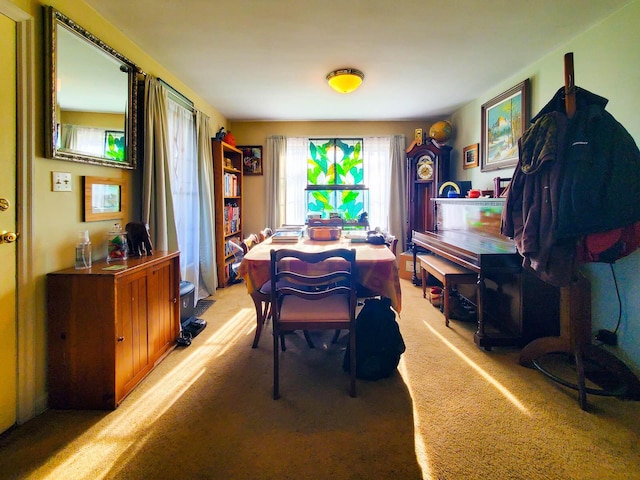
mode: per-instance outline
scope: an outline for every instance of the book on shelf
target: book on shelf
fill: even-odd
[[[240,196],[240,190],[238,181],[238,177],[236,174],[224,173],[224,180],[223,191],[224,196]]]
[[[224,206],[224,228],[225,234],[231,234],[235,232],[240,230],[241,226],[240,215],[240,209],[236,203],[229,203]]]

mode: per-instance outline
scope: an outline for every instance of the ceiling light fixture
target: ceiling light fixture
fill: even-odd
[[[364,74],[360,70],[349,68],[334,70],[328,74],[326,78],[330,86],[336,91],[340,93],[350,93],[357,89],[361,84],[364,78]]]

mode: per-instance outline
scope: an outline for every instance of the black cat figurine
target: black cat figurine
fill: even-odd
[[[152,255],[152,246],[148,228],[148,224],[141,222],[130,222],[126,224],[125,229],[127,233],[127,244],[129,252],[129,256],[136,257],[147,255]]]

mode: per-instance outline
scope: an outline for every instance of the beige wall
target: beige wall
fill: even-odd
[[[266,139],[271,136],[278,135],[293,137],[297,136],[322,137],[373,136],[405,135],[407,146],[413,141],[415,129],[420,128],[424,130],[428,129],[434,121],[438,119],[415,122],[232,122],[230,128],[239,145],[266,145]],[[244,176],[245,193],[244,202],[245,208],[244,229],[247,234],[260,231],[265,227],[265,201],[264,176]],[[265,164],[263,169],[268,170],[271,165]]]
[[[35,330],[34,355],[27,363],[35,365],[37,408],[41,412],[46,406],[46,340],[45,273],[73,266],[73,248],[78,230],[89,230],[96,257],[105,257],[105,235],[113,222],[82,222],[82,208],[81,177],[87,175],[119,178],[131,185],[133,175],[131,171],[44,158],[44,108],[42,16],[41,3],[36,0],[9,0],[15,5],[33,16],[35,41],[34,90],[35,157],[33,163],[33,232],[20,232],[33,238],[32,278],[26,279],[35,291]],[[474,102],[453,115],[455,141],[453,162],[459,161],[459,153],[463,146],[479,141],[479,105],[527,76],[532,78],[534,104],[537,109],[562,82],[562,54],[567,50],[575,50],[577,83],[611,99],[609,110],[630,130],[636,139],[640,139],[640,108],[637,60],[640,56],[637,27],[640,22],[640,2],[636,1],[625,9],[563,47],[482,95]],[[52,0],[45,3],[53,6],[139,65],[143,71],[161,77],[192,100],[197,108],[210,117],[212,135],[222,126],[229,126],[227,121],[218,111],[184,85],[177,76],[165,69],[81,0]],[[422,122],[323,123],[238,123],[230,126],[239,144],[264,145],[266,137],[273,135],[377,135],[404,134],[410,143],[415,128],[427,128],[434,119]],[[620,351],[640,366],[640,335],[638,298],[640,298],[639,257],[636,253],[631,260],[620,264],[624,312]],[[610,278],[596,267],[594,277],[595,314],[599,323],[613,329],[617,316]],[[263,207],[264,190],[262,177],[247,178],[247,204],[255,205],[255,213],[248,215],[245,225],[253,231],[261,228],[264,216]],[[71,172],[73,192],[68,193],[51,193],[51,171]],[[478,169],[456,172],[462,179],[466,174],[475,182],[486,182],[493,174],[480,174]],[[141,193],[129,188],[131,199]]]
[[[35,364],[36,404],[37,412],[46,409],[46,373],[47,369],[46,348],[47,343],[46,334],[45,281],[46,273],[73,266],[74,256],[74,246],[78,230],[88,230],[93,244],[94,258],[104,258],[106,254],[106,234],[112,225],[113,221],[82,222],[82,176],[112,177],[123,180],[128,186],[129,196],[127,205],[139,204],[133,200],[142,193],[132,188],[133,172],[126,170],[44,158],[44,112],[43,41],[43,4],[51,5],[137,64],[143,71],[162,78],[192,100],[197,108],[210,117],[212,136],[220,126],[227,126],[227,121],[215,108],[209,105],[182,83],[178,78],[141,50],[118,30],[107,22],[81,0],[57,0],[40,3],[34,0],[10,0],[14,4],[34,17],[35,53],[34,79],[35,101],[34,109],[35,131],[35,156],[33,164],[33,231],[29,232],[33,239],[33,278],[28,280],[35,291],[35,335],[34,356],[28,363]],[[72,192],[51,192],[51,175],[53,171],[70,173],[72,177]],[[130,207],[125,220],[134,220]]]
[[[568,52],[574,52],[574,68],[576,85],[610,99],[606,109],[618,119],[638,142],[640,138],[640,116],[637,111],[640,101],[640,70],[637,66],[640,55],[640,37],[637,32],[640,19],[640,2],[635,1],[559,48],[485,92],[453,114],[454,130],[452,160],[456,166],[455,177],[464,180],[471,180],[475,188],[490,187],[493,176],[511,176],[513,169],[482,173],[479,168],[462,170],[461,151],[466,146],[480,141],[480,110],[482,104],[527,78],[531,80],[531,111],[533,116],[548,102],[558,89],[564,85],[564,55]]]
[[[532,101],[532,115],[536,114],[564,84],[564,54],[573,51],[576,85],[609,99],[607,109],[629,132],[635,138],[636,143],[640,143],[640,70],[637,63],[640,58],[640,36],[637,29],[640,24],[640,1],[635,1],[575,38],[478,97],[472,102],[453,114],[454,131],[452,161],[456,167],[454,177],[463,180],[471,180],[475,188],[492,188],[492,178],[496,176],[511,177],[513,169],[482,173],[479,168],[463,170],[461,164],[461,152],[464,147],[480,141],[480,109],[482,104],[526,78],[531,79]],[[640,250],[615,263],[614,267],[620,289],[622,308],[621,324],[618,333],[619,346],[610,350],[634,369],[640,372],[640,262]],[[615,329],[618,316],[618,304],[615,286],[608,264],[597,263],[586,265],[583,270],[590,280],[592,289],[592,323],[594,332],[602,328]]]

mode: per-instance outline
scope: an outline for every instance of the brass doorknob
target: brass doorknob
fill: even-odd
[[[5,231],[4,230],[0,232],[0,244],[5,243],[11,243],[15,242],[18,236],[18,234],[17,233]]]

